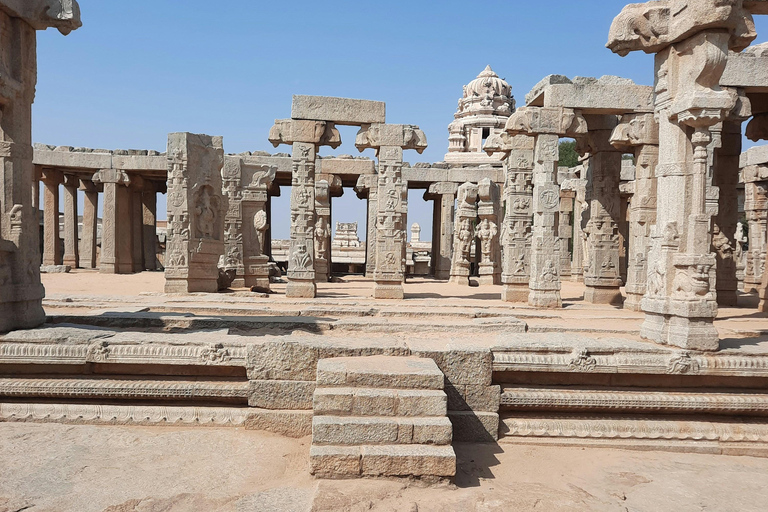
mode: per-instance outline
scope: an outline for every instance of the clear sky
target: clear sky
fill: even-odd
[[[532,86],[549,73],[576,76],[617,75],[652,85],[652,57],[638,52],[622,58],[605,49],[610,23],[627,0],[534,1],[509,0],[463,1],[359,1],[172,0],[80,0],[83,26],[65,38],[53,29],[38,34],[38,83],[33,115],[33,140],[42,143],[112,149],[152,149],[164,151],[168,132],[185,131],[223,136],[226,153],[258,150],[291,152],[287,145],[274,150],[266,138],[275,118],[289,118],[292,94],[328,95],[386,101],[388,122],[420,125],[430,144],[422,156],[407,150],[404,158],[411,163],[441,161],[447,150],[447,130],[464,86],[488,64],[510,83],[519,107]],[[360,235],[364,238],[365,206],[350,189],[334,201],[334,221],[359,221]],[[409,221],[422,224],[422,239],[430,239],[431,203],[423,202],[421,190],[410,194]],[[273,238],[288,238],[288,193],[273,202]],[[334,151],[324,147],[320,154],[359,154],[354,147],[354,129],[341,129],[343,145]],[[767,40],[768,20],[758,16],[758,43]],[[165,208],[164,196],[157,205],[160,212]]]

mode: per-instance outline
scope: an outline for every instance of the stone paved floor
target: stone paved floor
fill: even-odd
[[[0,423],[0,511],[155,512],[218,511],[432,511],[489,512],[538,510],[549,511],[764,511],[768,502],[768,463],[762,458],[611,449],[518,445],[508,441],[497,445],[456,445],[459,462],[456,484],[431,486],[401,481],[379,480],[315,481],[308,473],[309,438],[290,439],[267,433],[233,428],[209,428],[141,427]]]

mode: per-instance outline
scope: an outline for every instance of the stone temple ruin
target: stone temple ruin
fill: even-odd
[[[55,27],[65,34],[81,26],[76,0],[0,0],[0,24],[12,40],[2,42],[0,104],[2,174],[0,207],[0,421],[54,421],[80,423],[237,425],[299,437],[312,434],[308,468],[318,477],[401,476],[450,479],[457,472],[453,443],[499,441],[586,444],[595,439],[627,441],[640,446],[768,455],[768,348],[719,333],[718,308],[744,309],[747,295],[754,294],[753,313],[768,313],[768,145],[742,149],[742,133],[753,141],[768,140],[768,46],[755,44],[753,16],[768,14],[766,0],[664,0],[628,5],[612,22],[607,48],[620,56],[639,50],[655,56],[653,87],[612,76],[597,78],[546,76],[517,105],[509,84],[487,66],[464,90],[449,130],[445,161],[411,166],[407,155],[427,148],[427,137],[417,125],[388,123],[382,101],[294,95],[289,118],[277,120],[262,141],[291,146],[290,153],[225,154],[223,137],[186,133],[169,133],[166,153],[32,145],[30,112],[36,83],[35,31]],[[99,314],[68,313],[63,301],[45,297],[39,270],[69,266],[113,275],[157,269],[162,260],[166,293],[137,299],[127,311],[85,297],[79,306]],[[407,291],[407,275],[424,271],[436,281],[478,286],[495,296],[485,304],[447,309]],[[350,304],[321,293],[333,284],[334,264],[360,269],[372,284],[372,298]],[[408,190],[424,190],[424,199],[435,203],[430,243],[422,242],[416,226],[408,243]],[[364,241],[355,226],[332,216],[332,202],[347,186],[368,203]],[[272,199],[290,186],[290,239],[282,250],[272,239]],[[342,144],[338,126],[357,126],[356,149],[373,149],[377,159],[317,156],[321,147]],[[639,320],[637,330],[602,330],[586,325],[595,313]],[[561,140],[574,139],[580,165],[560,167]],[[158,238],[157,193],[167,194],[167,222],[162,241]],[[279,249],[286,263],[284,297],[273,296]],[[583,282],[580,304],[564,299],[564,286]],[[218,289],[252,289],[228,295],[225,310]],[[59,217],[59,187],[64,185],[63,230]],[[80,230],[77,190],[85,194]],[[97,206],[100,193],[104,206],[99,233]],[[548,323],[548,318],[572,319],[570,325]]]

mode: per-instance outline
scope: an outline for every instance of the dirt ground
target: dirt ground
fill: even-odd
[[[236,512],[265,511],[416,511],[499,512],[536,510],[549,511],[765,511],[768,500],[768,465],[764,458],[609,449],[519,445],[513,443],[456,445],[459,472],[454,484],[429,485],[401,480],[361,480],[319,481],[308,475],[309,438],[291,439],[268,433],[234,428],[207,428],[143,427],[0,423],[0,511],[155,512],[218,511]]]

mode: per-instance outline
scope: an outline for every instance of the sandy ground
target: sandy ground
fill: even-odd
[[[458,475],[454,484],[427,485],[417,482],[390,480],[317,481],[308,474],[309,439],[290,439],[267,433],[236,428],[153,428],[141,427],[0,423],[0,511],[155,512],[216,511],[436,511],[478,512],[539,510],[546,511],[765,511],[768,500],[768,467],[764,459],[713,455],[520,445],[510,443],[457,445]]]

